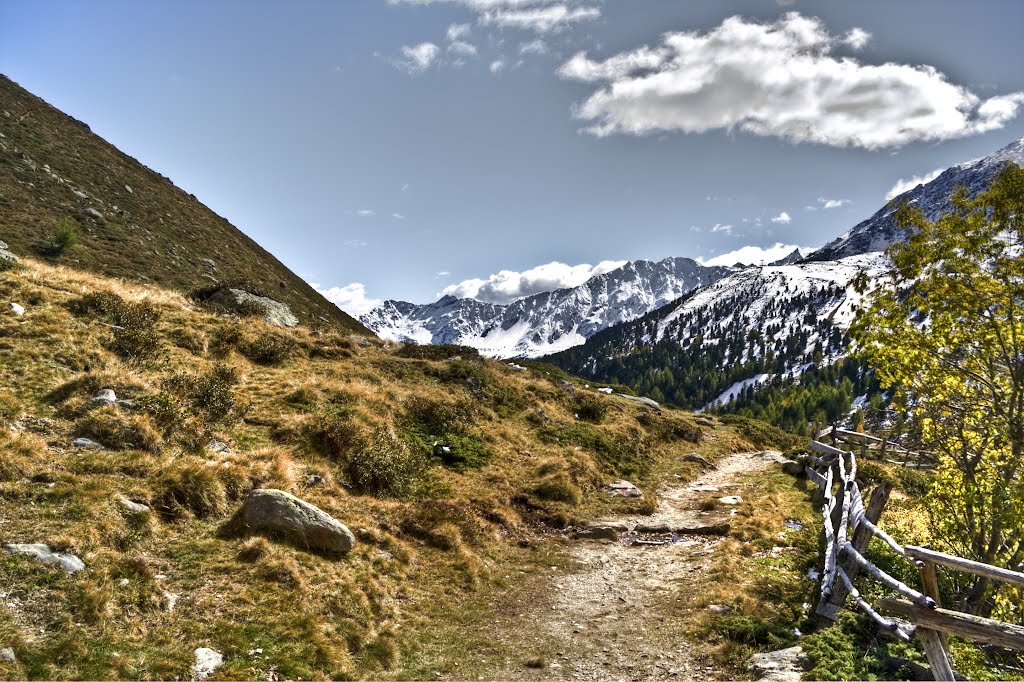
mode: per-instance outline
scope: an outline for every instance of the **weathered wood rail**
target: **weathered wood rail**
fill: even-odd
[[[857,481],[857,461],[854,452],[835,447],[837,442],[855,444],[865,448],[871,443],[881,442],[880,448],[884,453],[887,440],[834,428],[822,433],[834,437],[831,445],[815,440],[811,441],[806,470],[808,478],[819,486],[825,541],[820,599],[816,609],[819,627],[827,627],[836,621],[849,596],[884,631],[907,642],[916,635],[921,640],[934,677],[938,680],[954,680],[946,635],[951,634],[1003,647],[1024,650],[1024,626],[1013,624],[940,608],[937,567],[957,570],[1024,587],[1024,573],[977,562],[916,546],[902,546],[877,525],[891,492],[890,485],[882,483],[874,488],[866,506]],[[921,578],[921,592],[907,585],[874,565],[865,555],[871,538],[877,538],[917,568]],[[884,598],[870,605],[858,591],[854,581],[863,572],[903,598]],[[918,458],[918,467],[922,464],[920,454],[902,451]]]

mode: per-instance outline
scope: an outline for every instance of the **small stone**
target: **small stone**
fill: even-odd
[[[165,591],[163,594],[165,602],[165,608],[168,613],[173,612],[174,609],[179,598],[179,595]]]
[[[613,393],[613,389],[609,387],[602,387],[597,389],[597,391],[606,394],[611,394]]]
[[[16,657],[14,652],[12,648],[9,647],[0,649],[0,662],[16,662]]]
[[[682,461],[695,462],[713,469],[717,469],[717,466],[696,452],[691,452],[682,457]]]
[[[223,655],[212,649],[204,647],[195,649],[195,663],[192,668],[192,678],[194,682],[202,682],[215,670],[223,664]]]
[[[621,532],[614,528],[605,526],[603,527],[594,527],[579,529],[572,535],[576,539],[601,540],[617,540]]]
[[[133,194],[133,190],[129,185],[125,184],[124,187],[125,191],[129,193],[129,194]]]
[[[86,449],[99,450],[105,450],[106,448],[100,444],[88,438],[81,437],[75,439],[72,443],[73,447]]]
[[[738,504],[743,501],[741,496],[735,495],[720,497],[719,501],[725,504],[732,505]]]
[[[652,523],[650,524],[639,524],[634,528],[635,532],[643,534],[672,534],[672,529],[667,523]]]
[[[221,441],[213,439],[207,444],[207,448],[211,451],[216,453],[225,454],[230,454],[230,447],[225,443]]]
[[[642,497],[643,493],[633,484],[625,480],[618,480],[606,486],[605,490],[612,495],[637,498]]]
[[[86,209],[82,212],[85,216],[94,220],[101,223],[105,221],[104,215],[94,208],[91,207]]]
[[[731,527],[729,523],[719,523],[719,524],[696,526],[679,527],[675,532],[680,535],[711,535],[724,536],[729,534]]]
[[[23,306],[19,304],[11,301],[9,305],[12,312],[17,316],[23,316],[26,310]]]
[[[141,514],[149,513],[151,510],[149,506],[139,503],[133,501],[121,494],[117,494],[115,498],[118,503],[124,508],[132,513]]]
[[[55,565],[66,572],[72,574],[85,569],[85,564],[81,559],[71,553],[54,551],[47,544],[29,544],[10,543],[2,545],[7,552],[23,554],[34,558],[47,565]]]
[[[310,475],[305,481],[305,485],[309,487],[324,485],[326,481],[324,477],[319,475]]]
[[[103,406],[114,405],[117,401],[117,397],[115,393],[112,389],[107,388],[103,389],[100,389],[97,393],[93,395],[90,402],[94,405]]]
[[[719,604],[711,604],[706,607],[707,610],[714,613],[723,614],[731,613],[733,609],[731,606]]]

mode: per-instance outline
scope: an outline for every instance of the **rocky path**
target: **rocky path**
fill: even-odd
[[[539,605],[529,617],[539,638],[548,638],[557,650],[544,664],[543,677],[574,680],[611,679],[633,680],[714,678],[716,673],[696,648],[672,632],[667,624],[673,603],[679,600],[681,592],[696,587],[707,570],[717,537],[687,536],[663,545],[632,545],[627,536],[617,542],[577,541],[570,550],[580,570],[553,578],[553,601]],[[729,456],[688,485],[662,491],[658,508],[654,516],[618,519],[632,527],[638,523],[653,525],[663,523],[673,528],[706,524],[728,520],[729,508],[709,513],[700,511],[699,504],[710,495],[742,494],[741,479],[773,465],[772,455],[743,453]]]

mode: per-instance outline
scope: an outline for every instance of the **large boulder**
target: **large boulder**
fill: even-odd
[[[345,553],[351,550],[355,541],[353,534],[347,527],[317,507],[285,491],[274,489],[258,489],[251,492],[246,499],[235,520],[242,530],[261,531],[282,535],[299,546],[331,552]]]
[[[276,326],[289,327],[296,326],[299,321],[287,304],[239,289],[231,288],[224,288],[216,292],[207,299],[207,303],[224,308],[229,311],[245,314],[251,314],[254,310],[258,311],[265,321]]]

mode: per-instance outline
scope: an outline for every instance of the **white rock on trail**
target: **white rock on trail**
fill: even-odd
[[[192,668],[192,680],[195,682],[202,682],[215,670],[223,664],[223,655],[212,649],[204,647],[195,649],[195,663]]]

